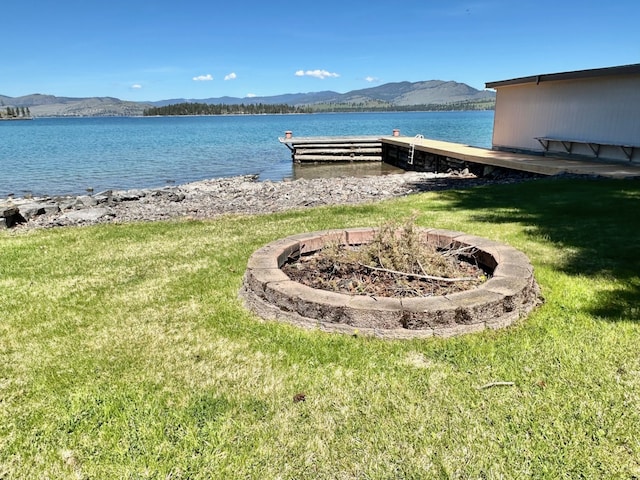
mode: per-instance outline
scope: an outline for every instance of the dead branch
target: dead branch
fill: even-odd
[[[507,381],[499,381],[495,382],[491,382],[477,388],[478,390],[482,390],[494,387],[501,386],[515,386],[515,382]]]
[[[423,275],[412,273],[404,272],[383,268],[369,266],[358,262],[358,265],[371,270],[384,272],[399,275],[416,278],[419,279],[436,281],[449,282],[473,281],[478,279],[473,277],[463,277],[453,278],[443,277],[428,275]]]
[[[471,250],[471,254],[475,253],[474,249],[475,250],[477,250],[477,247],[473,245],[469,245],[467,246],[454,249],[452,248],[441,252],[441,255],[445,257],[452,257],[460,255],[470,250]]]
[[[419,259],[416,259],[416,261],[421,270],[424,275],[428,275]]]

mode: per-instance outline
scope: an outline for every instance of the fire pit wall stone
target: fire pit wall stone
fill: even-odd
[[[312,254],[331,241],[349,245],[367,244],[377,232],[372,228],[354,228],[342,230],[331,230],[295,235],[272,242],[256,251],[249,259],[240,294],[247,308],[263,318],[284,321],[295,325],[332,332],[369,335],[387,338],[445,337],[507,327],[527,315],[540,301],[539,289],[533,274],[533,268],[525,254],[514,248],[489,239],[454,231],[433,228],[420,230],[423,240],[442,248],[474,246],[476,261],[492,273],[489,279],[477,288],[444,296],[399,298],[350,295],[315,289],[292,280],[280,269],[284,264],[306,254]]]

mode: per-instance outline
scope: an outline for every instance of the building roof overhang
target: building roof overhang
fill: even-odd
[[[606,76],[625,75],[631,75],[640,74],[640,64],[627,65],[601,68],[557,73],[536,75],[500,81],[488,82],[485,84],[486,88],[497,88],[505,86],[509,86],[522,84],[533,83],[538,84],[542,82],[581,79]]]

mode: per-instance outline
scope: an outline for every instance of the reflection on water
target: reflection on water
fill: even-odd
[[[293,163],[293,180],[304,178],[306,179],[344,177],[351,176],[355,177],[376,176],[392,174],[403,173],[404,170],[382,162],[337,162],[333,163]]]

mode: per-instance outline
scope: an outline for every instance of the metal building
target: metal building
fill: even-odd
[[[485,83],[486,87],[496,89],[496,104],[492,144],[495,150],[534,152],[585,156],[607,160],[619,160],[640,163],[640,64],[539,75]]]

